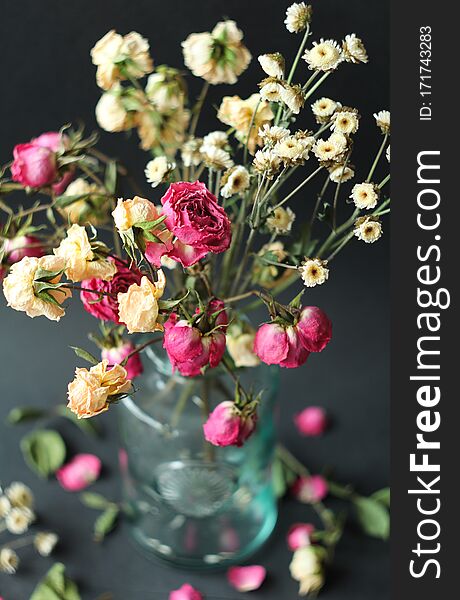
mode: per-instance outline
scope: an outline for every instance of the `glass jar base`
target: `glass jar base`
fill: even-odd
[[[252,541],[244,547],[229,551],[223,551],[216,554],[196,554],[190,555],[184,554],[180,555],[175,553],[167,545],[163,544],[156,538],[148,536],[144,528],[133,524],[129,526],[131,538],[134,542],[136,547],[146,558],[181,569],[196,571],[220,571],[245,561],[258,552],[269,539],[276,526],[278,511],[274,508],[266,517],[262,527]],[[228,532],[222,531],[223,535],[227,534],[231,537]]]

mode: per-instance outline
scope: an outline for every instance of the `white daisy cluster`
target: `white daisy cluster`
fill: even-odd
[[[313,287],[324,284],[327,280],[329,276],[329,270],[327,267],[327,261],[316,258],[309,258],[307,257],[298,268],[302,279],[306,287]]]
[[[26,533],[36,518],[33,508],[34,498],[30,488],[20,482],[12,482],[5,490],[0,489],[0,532],[3,528],[13,535],[21,535]],[[42,556],[47,556],[51,553],[58,541],[58,536],[50,532],[39,532],[29,539],[28,537],[18,540],[22,546],[32,543],[37,551]],[[13,548],[13,544],[6,543],[0,549],[0,573],[15,574],[19,566],[20,560],[18,555]]]

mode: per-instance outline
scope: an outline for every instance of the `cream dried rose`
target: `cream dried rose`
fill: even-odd
[[[145,333],[163,329],[157,321],[159,310],[158,300],[163,294],[166,283],[166,279],[162,270],[157,270],[158,281],[153,283],[145,276],[143,276],[139,285],[135,283],[128,288],[127,292],[118,294],[119,312],[119,320],[126,325],[129,333]]]
[[[109,409],[110,398],[116,395],[129,393],[132,389],[131,381],[127,377],[127,371],[121,365],[116,365],[112,368],[108,369],[108,361],[104,360],[89,369],[83,368],[77,368],[75,372],[75,378],[68,386],[68,402],[67,407],[80,418],[88,418],[99,414]]]
[[[20,261],[11,266],[8,274],[3,283],[3,289],[8,305],[15,310],[24,312],[32,318],[45,315],[48,319],[58,321],[65,313],[64,309],[60,306],[71,293],[69,289],[60,288],[55,290],[51,289],[46,290],[53,300],[47,300],[42,297],[38,297],[34,288],[35,277],[39,269],[54,273],[64,270],[66,260],[57,256],[48,255],[39,258],[35,257],[25,257]],[[58,283],[63,275],[59,274],[50,281],[54,284]]]
[[[67,236],[54,251],[55,255],[65,260],[65,272],[67,277],[72,281],[77,282],[87,279],[98,278],[107,281],[111,279],[117,271],[115,263],[101,258],[97,259],[93,251],[85,228],[74,223],[67,232]]]
[[[253,367],[260,364],[260,360],[253,350],[255,337],[255,332],[249,333],[241,333],[238,335],[232,335],[230,332],[227,336],[227,349],[234,362],[236,367]]]
[[[116,227],[120,233],[128,230],[137,223],[156,220],[160,216],[157,209],[154,204],[147,199],[136,196],[132,199],[124,200],[120,198],[118,200],[117,206],[112,213]]]

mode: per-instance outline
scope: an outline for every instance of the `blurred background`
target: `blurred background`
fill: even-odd
[[[235,19],[245,33],[245,42],[255,58],[237,86],[220,86],[209,95],[215,107],[223,95],[250,96],[263,74],[256,60],[259,53],[281,51],[289,62],[295,54],[301,37],[288,33],[283,23],[287,3],[276,0],[214,0],[189,2],[185,0],[80,0],[73,2],[18,0],[3,4],[0,25],[0,54],[2,58],[2,82],[0,94],[0,165],[9,161],[15,144],[70,122],[84,122],[89,132],[97,128],[93,109],[100,96],[89,54],[91,46],[112,27],[124,34],[134,29],[149,39],[155,63],[183,67],[180,43],[191,32],[208,31],[224,16]],[[386,221],[382,239],[370,246],[354,239],[332,265],[328,284],[308,291],[308,304],[318,305],[328,313],[334,324],[334,340],[322,355],[312,355],[304,368],[282,372],[280,438],[314,473],[327,469],[339,482],[352,482],[361,493],[369,493],[388,484],[389,474],[389,227]],[[112,591],[114,599],[142,600],[167,598],[168,591],[189,580],[211,599],[232,599],[241,596],[229,588],[222,574],[203,575],[186,573],[153,563],[134,551],[122,527],[100,547],[90,540],[94,512],[82,507],[77,497],[62,490],[55,481],[42,482],[25,467],[19,448],[19,437],[28,430],[3,424],[11,407],[26,404],[51,406],[65,401],[66,387],[77,361],[69,345],[90,347],[85,335],[96,325],[75,300],[59,325],[43,319],[32,319],[6,308],[3,296],[0,300],[0,363],[2,390],[0,405],[0,481],[22,480],[29,484],[37,494],[37,509],[44,527],[58,532],[62,540],[55,557],[65,563],[72,577],[78,581],[84,598],[94,598],[106,591]],[[353,156],[357,174],[354,182],[364,181],[381,139],[372,114],[389,106],[389,57],[388,2],[324,0],[313,2],[313,41],[321,37],[341,39],[353,31],[364,40],[370,59],[369,65],[342,65],[312,100],[324,95],[359,109],[362,116]],[[389,597],[388,544],[364,537],[351,523],[338,549],[336,559],[321,597],[327,600],[379,600]],[[255,599],[297,598],[297,585],[288,575],[290,556],[284,538],[291,523],[314,519],[309,509],[288,499],[282,502],[279,524],[270,542],[254,560],[266,566],[270,575],[262,589],[250,595]],[[100,418],[104,433],[101,441],[85,438],[69,423],[55,422],[66,439],[70,452],[94,452],[104,461],[104,476],[94,489],[114,499],[118,499],[116,410]],[[160,196],[145,185],[143,172],[148,156],[138,148],[137,136],[101,133],[101,149],[111,156],[119,157],[145,189],[146,196],[155,201]],[[31,550],[20,573],[15,578],[0,575],[0,594],[7,600],[26,600],[37,581],[52,563],[52,558],[35,560]],[[311,404],[324,406],[333,419],[332,427],[323,439],[301,438],[293,424],[292,414]],[[210,104],[199,125],[199,135],[220,127]],[[303,203],[313,203],[315,188],[308,188],[292,206],[301,221]],[[188,76],[191,99],[201,90],[201,80]],[[308,108],[297,122],[301,128],[314,127]],[[295,78],[305,81],[308,72],[303,62]],[[344,204],[344,214],[351,210]]]

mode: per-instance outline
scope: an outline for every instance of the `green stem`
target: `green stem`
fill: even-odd
[[[353,237],[354,236],[354,232],[352,231],[344,237],[344,238],[334,251],[328,256],[327,261],[330,262],[346,245]]]
[[[196,381],[189,381],[184,387],[181,393],[175,408],[172,415],[170,424],[173,429],[177,427],[181,416],[186,406],[187,402],[190,397],[195,386]]]
[[[193,110],[194,115],[193,116],[189,132],[189,137],[194,137],[204,102],[208,92],[210,86],[209,82],[205,81],[205,82],[199,96],[197,101]]]
[[[276,209],[280,207],[284,204],[306,185],[315,175],[321,171],[323,167],[321,166],[320,166],[312,173],[287,196],[276,205],[270,212],[272,212]]]
[[[304,101],[306,101],[318,88],[327,78],[331,73],[332,72],[327,72],[315,83],[304,97]]]
[[[384,150],[388,139],[388,133],[386,133],[380,147],[366,179],[366,182],[370,182],[371,179]]]
[[[381,189],[385,186],[385,184],[389,182],[390,180],[391,174],[389,174],[378,184],[378,188]]]

